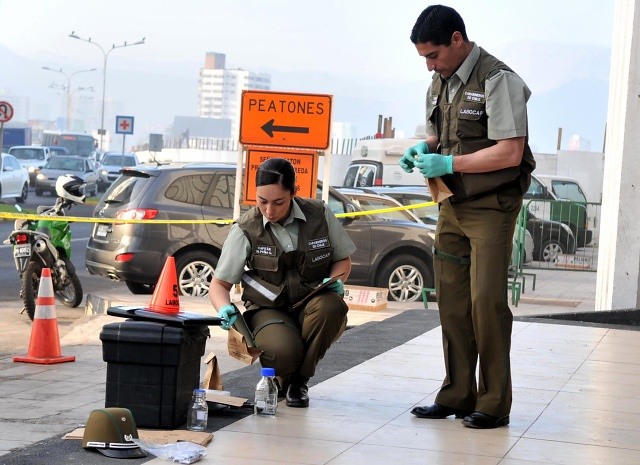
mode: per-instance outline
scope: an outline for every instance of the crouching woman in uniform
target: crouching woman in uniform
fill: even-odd
[[[260,164],[256,174],[256,189],[257,205],[242,215],[232,227],[225,242],[210,287],[210,299],[223,321],[221,327],[228,330],[237,320],[238,310],[230,301],[230,290],[233,285],[242,282],[243,288],[242,298],[246,309],[243,315],[259,349],[263,351],[260,360],[263,367],[274,368],[281,390],[286,389],[286,405],[292,407],[309,407],[308,382],[315,373],[316,366],[331,345],[345,331],[348,308],[343,299],[343,283],[348,277],[351,267],[351,255],[357,248],[329,208],[321,201],[296,197],[295,169],[287,159],[271,158]],[[294,304],[304,298],[313,288],[335,276],[341,277],[305,303],[294,308]]]

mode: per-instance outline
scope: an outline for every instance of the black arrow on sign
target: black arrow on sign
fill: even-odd
[[[269,137],[273,137],[273,133],[277,132],[300,133],[305,134],[309,133],[309,127],[282,126],[278,126],[274,125],[274,119],[273,119],[264,124],[261,128]]]

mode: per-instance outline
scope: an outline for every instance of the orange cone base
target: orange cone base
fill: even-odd
[[[70,362],[75,362],[76,356],[65,356],[41,358],[39,357],[31,357],[26,355],[24,356],[17,356],[13,357],[13,362],[19,362],[39,364],[45,364],[45,365],[61,363]]]

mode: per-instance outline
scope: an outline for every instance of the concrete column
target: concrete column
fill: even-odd
[[[637,70],[640,64],[639,29],[639,6],[635,0],[615,0],[607,123],[602,209],[595,310],[612,310],[640,308],[640,217],[638,213],[640,202],[640,77]]]

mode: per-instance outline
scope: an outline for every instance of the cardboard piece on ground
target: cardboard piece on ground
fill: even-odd
[[[213,437],[213,433],[201,432],[197,432],[186,430],[152,430],[138,429],[139,439],[157,444],[169,444],[182,441],[188,441],[205,446],[210,443]],[[85,428],[81,427],[74,430],[63,436],[63,439],[78,440],[82,440],[84,435]]]
[[[253,364],[258,359],[262,352],[262,351],[253,346],[249,346],[244,336],[233,327],[231,327],[228,332],[228,351],[230,356],[248,365]]]
[[[221,379],[221,374],[219,366],[216,355],[212,352],[204,359],[204,362],[207,366],[207,368],[202,385],[202,389],[223,390],[223,385]]]
[[[433,200],[435,202],[440,203],[453,195],[442,179],[439,177],[431,178],[425,179]]]
[[[241,407],[249,400],[245,398],[236,397],[228,395],[224,395],[206,390],[206,398],[207,402],[211,402],[219,404],[226,405],[234,407]]]

